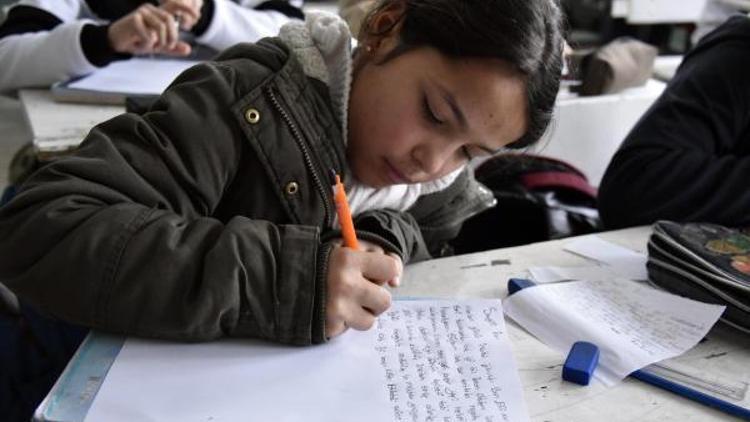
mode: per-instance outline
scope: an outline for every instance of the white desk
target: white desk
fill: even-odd
[[[621,18],[625,18],[628,23],[633,24],[687,23],[699,21],[706,6],[707,0],[613,0],[610,13],[612,17]]]
[[[508,331],[523,387],[526,402],[532,421],[542,422],[633,421],[696,421],[707,422],[731,419],[725,414],[630,378],[615,387],[608,388],[599,383],[584,387],[561,381],[561,369],[564,357],[529,335],[509,320]],[[590,261],[562,250],[563,245],[572,239],[564,239],[425,262],[407,267],[401,287],[395,291],[396,297],[493,298],[505,297],[508,277],[526,276],[526,267],[537,265],[591,265]],[[122,338],[98,335],[97,347],[92,347],[89,341],[83,344],[77,356],[87,356],[70,363],[53,390],[38,410],[35,421],[54,420],[80,421],[90,405],[106,372],[122,344]],[[700,372],[718,377],[724,375],[746,382],[750,381],[750,338],[742,338],[722,327],[715,327],[704,342],[675,360]],[[651,229],[642,227],[599,234],[602,238],[643,253]],[[59,415],[68,416],[55,418],[50,403],[55,403]]]
[[[583,387],[561,381],[561,368],[565,357],[538,341],[509,320],[508,328],[531,419],[538,422],[573,421],[579,422],[622,421],[719,421],[732,419],[723,413],[629,378],[611,389],[597,383]],[[528,277],[526,268],[537,265],[557,265],[564,266],[591,265],[591,261],[561,250],[570,238],[525,246],[502,249],[420,263],[407,268],[398,296],[471,297],[493,298],[507,296],[507,280],[511,277]],[[718,325],[708,336],[708,340],[674,360],[712,376],[727,375],[738,381],[750,382],[750,339]],[[640,252],[645,252],[650,228],[641,227],[599,234],[602,238]]]
[[[19,149],[26,144],[31,141],[32,137],[25,120],[24,113],[22,106],[19,100],[8,96],[0,95],[0,189],[4,189],[9,184],[9,170],[10,164],[14,156]]]
[[[32,141],[41,158],[70,150],[78,146],[93,126],[124,112],[124,106],[60,103],[54,101],[49,90],[43,89],[24,89],[19,92],[19,96],[24,108],[28,125],[32,134]]]

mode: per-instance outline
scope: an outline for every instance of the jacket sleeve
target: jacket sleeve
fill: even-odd
[[[89,22],[85,20],[76,20],[80,6],[77,1],[64,0],[54,5],[48,10],[44,8],[45,2],[25,2],[9,9],[8,16],[0,27],[0,62],[3,68],[0,74],[0,92],[26,87],[48,86],[55,82],[94,71],[96,67],[87,60],[81,45],[80,38],[83,27]]]
[[[187,340],[203,340],[226,336],[249,336],[300,345],[324,341],[323,310],[325,287],[324,278],[328,248],[319,244],[318,227],[283,225],[236,216],[224,224],[211,216],[235,173],[247,141],[229,108],[235,100],[234,69],[215,62],[189,68],[162,96],[151,111],[141,116],[126,113],[94,128],[75,155],[51,163],[31,177],[14,200],[0,211],[0,278],[21,297],[41,309],[70,322],[129,335]]]
[[[606,227],[615,228],[652,223],[659,219],[682,221],[705,221],[728,225],[750,225],[750,123],[750,79],[746,77],[750,69],[750,35],[741,40],[736,39],[712,46],[686,60],[663,94],[632,130],[608,167],[599,190],[599,211]]]
[[[280,11],[267,9],[259,10],[239,5],[230,0],[206,0],[212,3],[213,9],[211,17],[206,28],[196,37],[196,41],[220,51],[241,42],[255,42],[264,37],[276,36],[282,26],[293,18]],[[298,18],[302,16],[301,11],[295,8],[299,13]]]
[[[378,210],[366,212],[358,216],[355,224],[361,237],[378,243],[386,249],[399,254],[405,264],[443,256],[453,252],[448,242],[457,236],[465,220],[495,205],[496,201],[493,195],[489,190],[474,179],[472,171],[468,168],[461,172],[454,182],[444,190],[422,196],[406,213],[393,210]]]
[[[0,61],[3,65],[3,70],[0,74],[0,92],[27,87],[46,87],[56,82],[87,74],[114,61],[130,57],[130,55],[116,53],[109,44],[107,36],[108,26],[98,24],[88,19],[80,18],[80,0],[26,0],[11,8],[5,21],[0,26]]]
[[[430,255],[417,222],[409,213],[386,209],[368,211],[357,216],[355,223],[358,237],[370,241],[379,245],[389,252],[394,252],[400,256],[404,264],[429,259]]]

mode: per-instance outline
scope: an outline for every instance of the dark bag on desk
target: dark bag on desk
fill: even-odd
[[[578,89],[578,94],[586,96],[618,93],[625,89],[644,85],[652,75],[655,58],[658,53],[658,49],[650,45],[628,37],[622,37],[616,39],[592,52],[582,52],[573,54],[571,67],[581,83]]]
[[[723,305],[727,307],[721,318],[724,322],[750,334],[750,229],[734,229],[707,223],[694,223],[682,224],[666,221],[659,221],[654,226],[654,230],[649,240],[648,247],[649,256],[647,265],[650,282],[671,292],[700,301]]]
[[[568,163],[546,157],[527,154],[504,154],[492,157],[475,170],[475,178],[492,191],[497,201],[496,206],[467,220],[457,238],[451,242],[455,253],[466,253],[526,244],[599,231],[601,226],[596,204],[596,189],[591,186],[583,173]]]

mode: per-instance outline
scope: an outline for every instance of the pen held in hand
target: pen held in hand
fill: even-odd
[[[182,14],[179,10],[173,14],[174,23],[178,31],[182,28],[183,19]]]
[[[334,177],[336,181],[334,197],[334,201],[342,231],[342,235],[345,246],[355,250],[359,250],[359,246],[355,231],[351,214],[343,183],[342,183],[338,174]]]

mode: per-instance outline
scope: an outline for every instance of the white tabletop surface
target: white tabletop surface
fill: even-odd
[[[41,152],[53,153],[59,151],[64,151],[77,146],[95,125],[124,112],[124,106],[64,103],[55,102],[50,91],[45,89],[24,89],[19,92],[19,96],[24,108],[35,147]]]
[[[585,387],[561,381],[561,370],[564,356],[535,339],[514,323],[508,320],[509,335],[522,382],[527,406],[533,421],[608,421],[719,421],[733,419],[726,414],[630,378],[610,389],[598,382]],[[592,265],[592,261],[561,250],[570,238],[430,261],[407,267],[402,283],[395,295],[407,297],[423,297],[504,298],[507,294],[507,280],[511,277],[528,277],[526,270],[529,266],[546,265],[573,266]],[[750,382],[750,339],[718,325],[708,334],[708,339],[674,361],[708,378],[728,377],[740,383]],[[651,228],[639,227],[598,234],[601,238],[644,253]],[[741,405],[747,406],[748,397]]]

